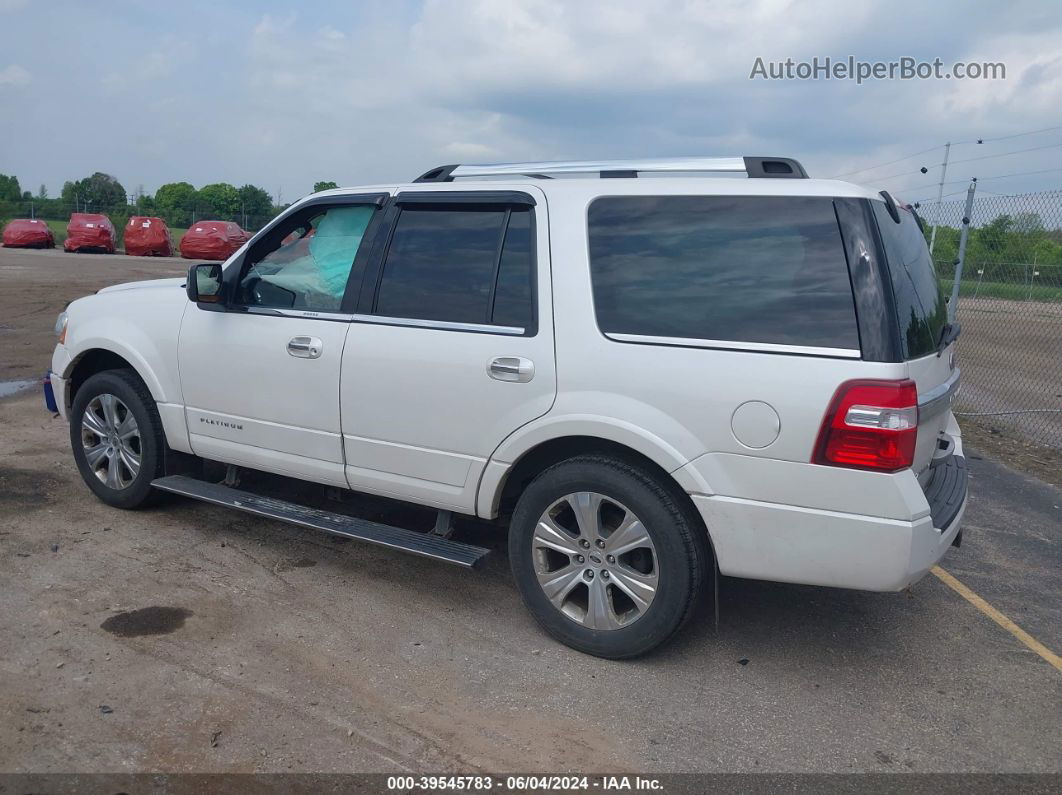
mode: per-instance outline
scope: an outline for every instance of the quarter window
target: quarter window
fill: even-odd
[[[595,310],[600,329],[605,333],[859,350],[855,311],[846,260],[832,201],[823,197],[670,196],[666,197],[605,197],[592,202],[588,216],[590,263]]]
[[[892,284],[904,355],[906,361],[935,352],[943,327],[947,321],[947,308],[924,236],[918,225],[917,220],[910,210],[897,208],[900,219],[899,225],[891,217],[884,202],[874,200],[873,204],[883,242]]]
[[[531,291],[532,253],[530,234],[530,211],[523,209],[412,205],[401,209],[384,263],[375,309],[375,314],[391,317],[519,327],[528,331],[533,317]]]

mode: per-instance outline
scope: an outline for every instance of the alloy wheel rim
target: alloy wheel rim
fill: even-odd
[[[547,599],[569,619],[589,629],[610,631],[623,628],[642,618],[655,598],[659,583],[658,557],[651,537],[640,519],[620,502],[595,492],[578,492],[563,496],[547,508],[538,521],[531,541],[535,576]]]
[[[130,486],[139,473],[142,459],[142,441],[137,421],[127,405],[114,395],[106,393],[95,397],[88,403],[82,417],[82,442],[84,455],[89,468],[103,484],[112,489],[121,490]]]

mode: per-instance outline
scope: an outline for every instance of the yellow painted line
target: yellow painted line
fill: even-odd
[[[980,611],[1006,630],[1056,669],[1062,672],[1062,658],[1053,652],[1025,631],[1005,615],[995,608],[949,573],[938,566],[934,566],[931,570],[934,575],[960,595]]]

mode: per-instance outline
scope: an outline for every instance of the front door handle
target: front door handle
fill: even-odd
[[[321,356],[323,348],[322,342],[319,338],[307,336],[298,336],[291,339],[287,345],[287,351],[292,356],[300,358],[316,359]]]
[[[535,369],[532,361],[522,357],[500,356],[492,359],[488,364],[487,370],[490,377],[501,381],[528,383],[534,376]]]

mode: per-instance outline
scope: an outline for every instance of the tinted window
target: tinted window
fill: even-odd
[[[913,214],[909,210],[899,209],[901,223],[897,224],[889,214],[883,201],[873,202],[883,241],[894,293],[904,355],[905,359],[912,359],[934,352],[943,327],[947,320],[947,309],[924,237]]]
[[[514,209],[510,216],[499,267],[493,312],[493,324],[529,329],[533,324],[532,295],[533,261],[532,257],[531,214],[527,209]]]
[[[490,208],[420,207],[405,207],[399,216],[385,261],[375,311],[385,316],[530,328],[532,323],[530,212],[522,209]]]
[[[354,260],[376,207],[365,205],[345,205],[325,209],[309,217],[301,214],[294,216],[271,235],[277,241],[263,250],[256,250],[238,286],[237,302],[246,305],[321,311],[339,311]]]
[[[599,326],[605,332],[671,337],[858,349],[858,335],[847,265],[831,199],[811,197],[672,197],[614,197],[595,200],[589,209],[589,246],[595,308]]]

